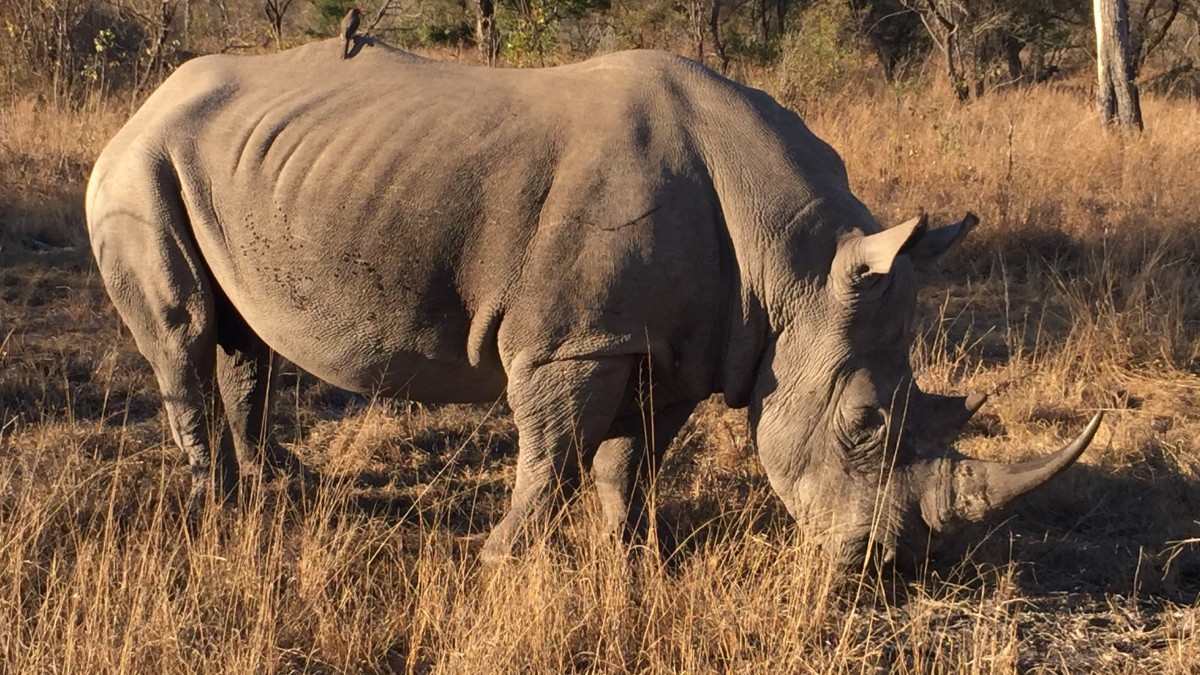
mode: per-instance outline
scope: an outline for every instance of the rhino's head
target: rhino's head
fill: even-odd
[[[839,239],[827,277],[790,298],[760,367],[751,408],[751,421],[771,484],[806,531],[827,532],[826,546],[841,564],[859,565],[869,556],[881,562],[920,560],[935,535],[945,535],[995,514],[1013,500],[1050,480],[1080,457],[1099,425],[1098,415],[1075,440],[1055,454],[1012,465],[969,459],[956,453],[949,444],[984,402],[985,396],[954,397],[923,393],[915,384],[909,360],[916,295],[914,267],[933,262],[973,227],[978,220],[970,213],[963,221],[932,231],[923,217],[876,234],[853,232]]]

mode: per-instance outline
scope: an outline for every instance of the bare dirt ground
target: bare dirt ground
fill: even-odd
[[[708,402],[672,446],[657,494],[658,509],[685,543],[677,565],[663,567],[650,555],[630,564],[596,541],[596,510],[586,495],[541,546],[494,574],[481,571],[474,558],[483,534],[502,515],[512,478],[516,436],[503,405],[429,407],[346,394],[281,364],[275,406],[278,438],[327,476],[375,476],[373,484],[333,483],[304,498],[279,484],[260,486],[244,506],[190,523],[180,514],[188,479],[183,457],[170,441],[152,375],[114,314],[86,249],[79,202],[89,162],[126,111],[64,112],[17,103],[0,136],[0,357],[0,672],[879,672],[1195,672],[1200,658],[1200,524],[1200,371],[1200,237],[1195,205],[1200,119],[1195,102],[1146,100],[1148,131],[1138,140],[1107,136],[1094,127],[1088,104],[1068,91],[1040,91],[947,111],[915,99],[884,97],[830,107],[809,122],[844,155],[858,192],[883,222],[899,222],[922,205],[944,220],[970,207],[985,220],[975,240],[926,281],[914,364],[924,388],[946,392],[989,391],[992,397],[958,445],[965,454],[1011,461],[1055,448],[1079,430],[1095,410],[1108,410],[1100,436],[1078,465],[1016,507],[1005,521],[975,531],[912,578],[836,579],[773,498],[747,435],[743,414]]]

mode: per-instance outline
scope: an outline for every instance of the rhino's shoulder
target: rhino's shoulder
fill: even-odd
[[[629,69],[641,72],[678,72],[713,73],[710,69],[695,61],[671,52],[649,49],[636,49],[613,52],[596,56],[587,60],[559,67],[563,71],[577,70],[618,69]]]
[[[689,96],[724,95],[743,96],[748,89],[698,62],[674,53],[649,49],[620,51],[598,56],[588,60],[546,71],[560,71],[565,75],[582,80],[615,80],[639,84],[647,88],[670,88],[677,94]]]

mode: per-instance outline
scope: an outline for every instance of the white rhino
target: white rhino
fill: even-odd
[[[570,492],[584,469],[592,470],[609,528],[632,539],[643,516],[640,484],[698,403],[719,392],[732,407],[748,407],[752,431],[771,484],[795,519],[824,536],[839,561],[925,550],[927,537],[987,516],[1068,467],[1091,441],[1099,418],[1058,454],[1005,466],[936,451],[984,401],[921,393],[908,363],[915,298],[914,268],[935,259],[973,226],[975,217],[930,231],[923,217],[884,231],[851,192],[841,158],[776,101],[681,57],[649,51],[617,53],[570,66],[533,70],[484,69],[431,61],[379,45],[339,60],[337,39],[263,57],[207,56],[186,63],[157,90],[102,152],[89,181],[86,206],[91,245],[109,294],[156,374],[176,442],[187,454],[193,474],[192,504],[234,496],[239,472],[292,461],[266,437],[271,350],[337,387],[429,402],[490,402],[507,393],[520,439],[512,506],[484,545],[486,560],[509,556],[519,531]],[[224,411],[223,438],[210,438],[211,412]]]

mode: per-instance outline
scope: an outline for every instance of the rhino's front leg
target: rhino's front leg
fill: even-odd
[[[515,366],[509,376],[508,398],[518,430],[519,445],[516,478],[509,511],[488,537],[480,557],[486,563],[495,563],[510,557],[519,536],[537,533],[537,529],[546,526],[545,516],[555,512],[571,497],[578,485],[582,460],[591,457],[611,426],[625,394],[635,362],[635,357],[601,357],[547,363],[533,367]]]
[[[600,446],[595,457],[592,470],[609,534],[627,545],[634,545],[644,540],[645,532],[651,521],[646,496],[648,489],[652,491],[657,471],[666,449],[685,424],[695,407],[694,403],[668,406],[657,412],[621,417],[615,421],[607,439]],[[674,551],[673,537],[665,528],[656,527],[659,549],[665,556]]]

